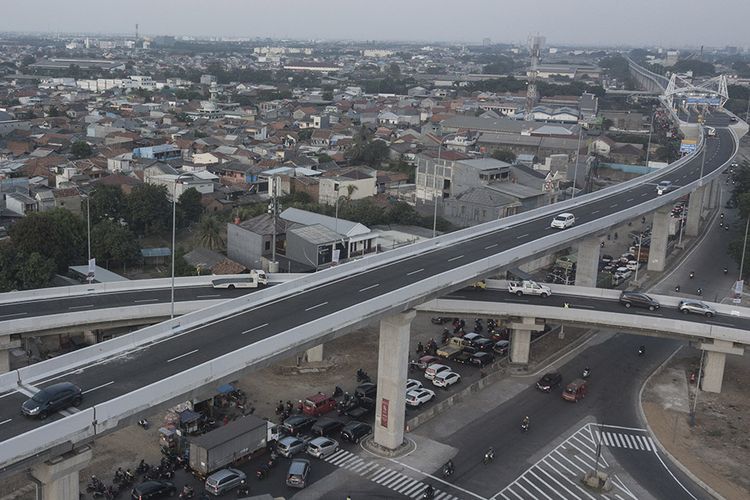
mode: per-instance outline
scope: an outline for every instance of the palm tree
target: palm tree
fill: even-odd
[[[200,219],[198,224],[197,233],[198,242],[206,248],[213,250],[220,250],[224,248],[224,241],[221,234],[222,227],[217,218],[207,215],[203,215]]]

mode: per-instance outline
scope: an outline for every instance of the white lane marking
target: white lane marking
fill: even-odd
[[[71,306],[68,308],[69,310],[78,309],[89,308],[93,308],[94,306],[93,304],[89,304],[87,305]]]
[[[642,192],[641,197],[644,197],[648,195],[648,193],[643,193]]]
[[[420,269],[407,273],[407,276],[410,276],[417,273],[424,271],[424,268],[420,268]]]
[[[305,311],[309,311],[317,308],[320,307],[324,306],[328,304],[328,301],[324,302],[323,302],[305,309]]]
[[[196,351],[197,353],[199,349],[195,349],[195,350],[182,354],[173,358],[167,360],[167,363],[169,363],[176,360],[187,356],[195,353]]]
[[[246,330],[242,332],[243,335],[251,332],[269,325],[269,323],[265,323],[261,325],[259,325],[250,329]]]
[[[110,382],[88,389],[84,391],[82,391],[82,394],[86,394],[88,393],[96,390],[110,385],[114,383],[114,381],[110,381]]]
[[[222,295],[220,294],[214,294],[210,295],[199,295],[195,297],[197,298],[211,298],[222,297]]]
[[[596,210],[591,212],[592,215],[595,214],[599,213],[599,210]]]
[[[498,244],[496,243],[489,245],[483,248],[485,249],[485,250],[493,248],[498,246]]]
[[[526,234],[521,235],[516,238],[517,239],[522,239],[530,235],[528,234],[530,233],[526,233]]]
[[[448,259],[448,262],[452,262],[456,260],[458,260],[464,257],[463,253],[462,255],[461,255]]]
[[[132,302],[136,303],[155,302],[159,301],[161,299],[154,298],[152,299],[145,299],[135,300]]]
[[[634,198],[630,198],[625,201],[627,202],[631,202],[635,199]]]
[[[16,313],[4,315],[0,315],[0,318],[7,318],[21,316],[29,314],[26,312],[18,312],[20,313]]]
[[[5,420],[1,422],[0,421],[0,425],[2,425],[8,423],[12,421],[12,419],[8,419],[6,420]]]
[[[611,205],[610,204],[610,208],[615,208],[619,205],[616,203]]]
[[[359,290],[359,292],[362,292],[367,291],[371,289],[375,288],[379,286],[379,284],[374,284]]]

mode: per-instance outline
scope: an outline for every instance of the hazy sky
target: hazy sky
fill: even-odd
[[[131,33],[138,22],[142,34],[245,36],[309,39],[420,40],[480,42],[486,36],[497,42],[518,42],[537,32],[546,37],[549,45],[564,44],[608,44],[690,46],[750,46],[750,34],[746,27],[750,14],[750,0],[380,0],[66,0],[3,0],[0,4],[0,31],[49,31],[54,32]]]

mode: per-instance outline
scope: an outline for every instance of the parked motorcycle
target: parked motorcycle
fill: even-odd
[[[191,486],[185,485],[183,489],[178,498],[181,500],[186,500],[192,498],[194,494],[194,490]]]
[[[586,379],[589,378],[591,371],[588,367],[584,369],[582,373],[582,378]]]

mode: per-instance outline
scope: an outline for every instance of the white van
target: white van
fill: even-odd
[[[565,229],[570,227],[574,225],[575,221],[575,216],[571,213],[561,213],[554,218],[551,223],[551,228],[561,229]]]

